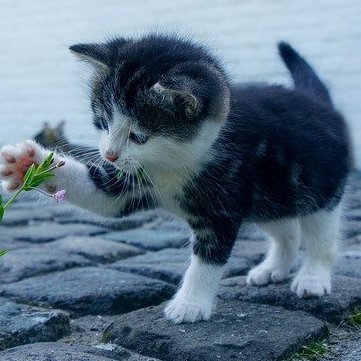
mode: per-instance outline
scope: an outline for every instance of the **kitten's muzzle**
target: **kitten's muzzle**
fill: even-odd
[[[105,154],[106,159],[110,161],[111,162],[115,162],[119,157],[118,155],[112,152],[106,152],[106,156]]]

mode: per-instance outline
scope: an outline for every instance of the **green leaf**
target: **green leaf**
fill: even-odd
[[[50,153],[39,165],[37,168],[37,173],[44,171],[50,167],[53,161],[53,153]]]
[[[36,166],[33,164],[32,164],[27,171],[24,176],[24,184],[27,185],[29,183],[31,183],[31,181],[36,171]]]
[[[2,204],[0,204],[0,222],[1,222],[4,216],[4,208]]]
[[[0,193],[0,205],[3,204],[3,199]]]
[[[140,184],[141,185],[142,185],[144,180],[145,180],[145,172],[143,168],[141,167],[137,169],[137,178]]]
[[[8,251],[6,250],[0,250],[0,257],[4,256]]]
[[[125,172],[121,170],[116,174],[116,178],[119,180],[123,177],[124,173]]]
[[[35,174],[32,179],[30,184],[27,184],[24,188],[25,191],[29,191],[33,188],[38,186],[44,182],[54,177],[54,174],[50,173],[46,173],[39,175]]]

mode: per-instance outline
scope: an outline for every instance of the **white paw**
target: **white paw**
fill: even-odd
[[[207,320],[210,318],[212,310],[213,309],[212,304],[206,303],[192,303],[183,301],[179,301],[176,299],[172,299],[169,303],[165,309],[164,312],[167,319],[177,324],[186,322],[191,323],[202,320]]]
[[[20,188],[23,183],[24,176],[29,167],[33,164],[38,164],[44,159],[44,150],[34,142],[29,140],[15,146],[9,145],[3,146],[0,151],[0,180],[3,187],[9,191],[14,191]]]
[[[291,287],[292,291],[296,293],[299,297],[303,298],[312,297],[319,297],[325,295],[330,294],[331,290],[331,280],[329,275],[317,276],[313,275],[301,274],[296,276],[293,282]]]
[[[289,274],[288,270],[278,267],[273,268],[265,264],[261,264],[250,270],[247,277],[247,284],[252,285],[259,286],[263,286],[273,282],[274,283],[282,282],[287,278]]]

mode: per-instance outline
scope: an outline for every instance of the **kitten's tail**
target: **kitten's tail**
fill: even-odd
[[[308,64],[304,58],[291,47],[288,43],[284,42],[280,42],[278,45],[279,53],[290,72],[294,81],[295,87],[305,93],[332,107],[333,105],[330,95],[327,88],[320,79],[313,68]]]

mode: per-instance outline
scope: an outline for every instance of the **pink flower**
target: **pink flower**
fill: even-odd
[[[65,199],[66,191],[67,190],[61,190],[59,191],[52,195],[52,196],[56,201],[58,203],[64,200]]]

